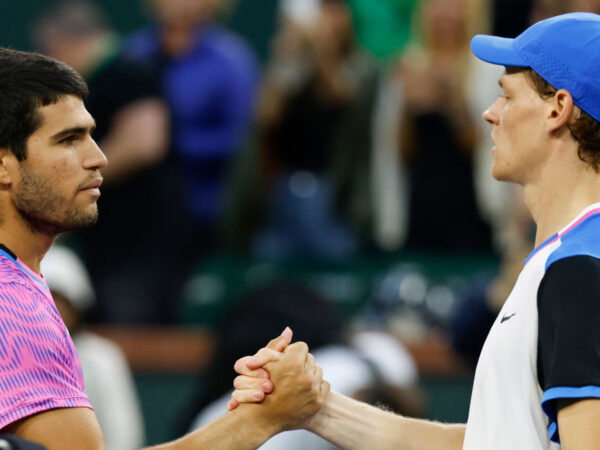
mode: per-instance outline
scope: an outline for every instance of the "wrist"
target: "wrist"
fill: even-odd
[[[266,410],[266,406],[259,404],[244,404],[240,404],[235,410],[229,412],[228,414],[236,414],[243,426],[247,427],[259,441],[264,442],[279,432],[283,431],[276,420],[270,419],[262,413]]]
[[[321,409],[310,417],[297,428],[300,429],[304,429],[313,433],[320,435],[320,430],[327,426],[327,422],[335,414],[336,406],[336,400],[342,399],[342,395],[334,391],[329,391]]]

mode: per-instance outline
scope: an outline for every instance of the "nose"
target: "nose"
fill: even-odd
[[[497,122],[497,114],[495,114],[495,107],[497,103],[497,100],[491,105],[483,112],[482,116],[484,120],[491,124],[496,124]]]
[[[86,169],[102,169],[108,164],[108,160],[100,148],[94,140],[90,137],[89,139],[90,141],[83,164]]]

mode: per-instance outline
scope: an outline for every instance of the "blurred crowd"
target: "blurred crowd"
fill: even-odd
[[[94,137],[109,159],[99,202],[100,218],[95,227],[61,236],[60,243],[82,261],[94,294],[77,294],[85,306],[76,308],[78,321],[115,324],[174,324],[181,321],[183,289],[201,261],[215,254],[235,255],[276,264],[302,260],[333,263],[406,251],[493,256],[502,261],[497,276],[471,288],[463,304],[462,322],[454,325],[454,343],[469,361],[477,356],[480,337],[514,281],[515,269],[531,248],[532,224],[516,186],[498,183],[490,175],[492,141],[489,127],[480,116],[498,94],[499,68],[475,60],[468,48],[472,35],[485,32],[513,38],[534,21],[566,11],[600,11],[598,0],[279,0],[268,55],[261,59],[247,38],[230,30],[227,23],[238,3],[231,0],[143,0],[149,24],[132,32],[117,32],[100,3],[89,0],[60,1],[32,21],[31,38],[37,50],[68,63],[84,76],[91,90],[85,105],[98,122]],[[340,323],[326,323],[326,307],[310,304],[311,292],[302,293],[304,308],[294,306],[301,287],[276,284],[251,294],[251,305],[264,307],[263,320],[282,302],[299,315],[278,319],[308,327],[304,339],[321,348],[323,364],[355,364],[380,385],[383,378],[388,399],[415,383],[414,363],[400,349],[398,359],[408,381],[402,382],[361,348],[388,348],[384,336],[339,331]],[[223,353],[207,378],[216,388],[196,406],[194,413],[226,392],[222,370],[237,357],[234,327],[223,327],[221,332]],[[266,328],[240,334],[252,343],[246,352],[262,345]],[[135,434],[122,448],[134,448],[143,432],[138,421],[129,427]],[[423,406],[413,399],[397,409],[419,415]],[[106,345],[84,335],[76,341],[115,353]],[[304,320],[317,309],[323,313],[317,327]],[[366,385],[349,386],[348,391],[367,395]],[[251,313],[231,310],[229,318]],[[137,417],[133,400],[129,417]],[[328,332],[319,343],[319,330]]]
[[[69,63],[87,79],[91,93],[85,104],[98,123],[94,135],[110,162],[105,171],[98,225],[63,237],[64,243],[75,249],[87,265],[98,298],[89,319],[105,323],[176,323],[181,317],[182,288],[200,261],[216,253],[228,253],[278,263],[302,259],[333,262],[404,250],[498,254],[528,239],[528,217],[520,210],[518,189],[495,182],[489,175],[491,140],[481,113],[496,95],[495,82],[499,73],[472,58],[468,45],[472,35],[506,25],[492,14],[510,7],[508,0],[492,4],[484,0],[280,0],[277,9],[269,53],[263,62],[246,38],[227,29],[227,19],[236,5],[222,0],[151,0],[144,3],[149,15],[149,25],[130,33],[117,33],[101,4],[88,0],[66,0],[54,5],[32,22],[32,40],[37,50]],[[558,6],[542,1],[515,9],[523,22]]]

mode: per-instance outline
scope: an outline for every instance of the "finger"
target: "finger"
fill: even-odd
[[[246,390],[235,390],[231,395],[232,398],[229,403],[232,404],[253,403],[257,403],[263,400],[266,394],[260,389],[248,389]]]
[[[305,367],[309,368],[313,367],[312,368],[316,367],[316,364],[314,356],[310,353],[308,353],[306,357],[305,363]]]
[[[272,361],[265,365],[265,369],[270,372],[271,375],[273,374],[272,370],[279,370],[275,368],[279,366],[278,361],[284,357],[287,361],[286,365],[291,368],[295,366],[297,371],[303,370],[306,363],[308,352],[308,346],[303,342],[295,342],[297,343],[290,344],[283,353],[277,353],[282,356],[278,360]]]
[[[268,363],[280,360],[283,355],[281,352],[268,348],[262,348],[253,356],[249,359],[245,361],[246,367],[250,370],[255,370],[264,366]]]
[[[248,356],[238,359],[234,365],[235,372],[241,375],[249,376],[259,378],[269,378],[269,375],[267,371],[261,368],[260,364],[255,368],[251,369],[248,365],[248,361],[254,358],[253,356]]]
[[[239,406],[239,402],[236,400],[232,398],[233,399],[230,399],[227,406],[230,411],[238,407]]]
[[[293,335],[292,330],[287,326],[283,331],[281,335],[276,338],[271,340],[265,347],[282,353],[285,349],[291,342]]]
[[[299,357],[304,357],[304,361],[307,357],[308,353],[308,345],[301,341],[299,341],[289,345],[284,351],[283,354],[288,355],[292,355]]]
[[[273,389],[273,384],[270,380],[262,378],[249,377],[245,376],[239,376],[234,379],[233,385],[236,390],[246,390],[248,389],[259,390],[259,389],[266,393],[270,393]]]
[[[316,378],[319,379],[323,377],[323,372],[322,368],[318,365],[315,364],[313,373]]]

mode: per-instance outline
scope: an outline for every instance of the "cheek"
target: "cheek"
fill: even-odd
[[[501,119],[501,126],[505,133],[505,138],[510,141],[514,141],[521,138],[522,130],[527,130],[528,128],[526,124],[528,115],[526,111],[521,108],[507,106],[504,110]]]

